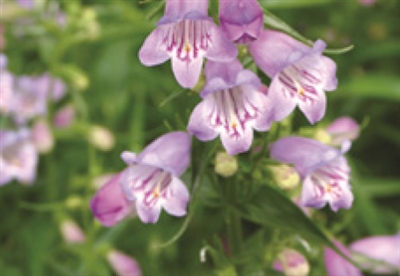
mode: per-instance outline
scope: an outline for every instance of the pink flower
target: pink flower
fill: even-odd
[[[111,250],[107,255],[107,259],[110,264],[118,276],[140,276],[142,275],[141,270],[136,260],[129,256],[123,253],[116,250]]]

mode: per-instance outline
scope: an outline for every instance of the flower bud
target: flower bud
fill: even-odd
[[[55,127],[58,128],[65,128],[71,125],[73,122],[75,118],[75,109],[73,105],[72,104],[68,104],[60,109],[55,115],[53,122]]]
[[[107,255],[106,257],[111,266],[114,270],[117,275],[120,276],[140,276],[142,275],[141,270],[136,260],[129,256],[116,250],[111,250]]]
[[[107,151],[112,149],[113,148],[115,143],[115,139],[113,135],[109,130],[104,127],[100,126],[92,126],[89,131],[89,136],[88,138],[89,142],[97,148],[103,151]]]
[[[60,229],[61,233],[65,241],[66,242],[71,244],[74,243],[81,243],[85,241],[85,235],[79,226],[73,221],[69,219],[67,219],[61,222]]]
[[[300,177],[297,171],[291,166],[285,164],[281,164],[283,165],[269,166],[269,167],[277,184],[281,189],[288,190],[293,189],[298,186],[298,185],[300,181]]]
[[[39,153],[46,153],[50,152],[53,148],[54,144],[54,141],[52,133],[48,124],[45,120],[41,119],[35,122],[32,129],[32,138],[36,148]]]
[[[326,129],[327,133],[331,136],[331,140],[329,144],[333,146],[340,146],[343,140],[348,140],[352,141],[358,138],[360,132],[360,128],[357,122],[353,119],[349,117],[340,117],[332,122]]]
[[[314,134],[314,139],[319,141],[325,144],[331,145],[332,140],[332,136],[324,129],[317,129]]]
[[[277,260],[274,264],[274,269],[279,271],[283,271],[285,275],[290,276],[304,276],[308,275],[310,268],[307,260],[302,254],[297,251],[293,249],[286,248],[278,254]]]
[[[237,161],[235,157],[230,155],[225,152],[218,152],[216,156],[215,163],[215,172],[220,175],[224,177],[229,177],[235,174],[238,168],[238,166]]]

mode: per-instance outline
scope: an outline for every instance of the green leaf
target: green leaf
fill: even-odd
[[[311,47],[312,47],[313,43],[313,42],[302,35],[290,26],[285,22],[270,12],[268,10],[264,9],[264,25],[269,28],[279,31],[283,32],[302,42]],[[345,47],[336,49],[331,49],[329,48],[324,51],[324,53],[331,54],[342,54],[347,52],[353,49],[353,45],[350,45]]]
[[[314,224],[291,200],[273,187],[265,185],[260,188],[252,199],[238,207],[238,210],[244,219],[266,226],[271,226],[292,232],[317,241],[333,248],[335,247],[330,240],[319,227]]]
[[[400,80],[398,76],[392,75],[376,75],[373,74],[369,75],[365,75],[361,77],[354,77],[348,82],[339,85],[339,89],[334,94],[335,97],[344,97],[351,98],[349,97],[370,98],[378,98],[382,99],[400,101]]]

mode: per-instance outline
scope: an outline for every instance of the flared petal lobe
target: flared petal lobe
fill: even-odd
[[[133,216],[135,213],[135,208],[133,203],[127,200],[120,185],[121,172],[110,179],[104,186],[100,188],[96,194],[91,200],[90,204],[90,208],[93,214],[99,221],[102,225],[109,227],[113,226],[128,216]]]
[[[222,29],[227,35],[230,40],[239,43],[247,43],[253,41],[258,37],[262,30],[263,24],[263,14],[261,9],[256,0],[220,0],[219,4],[219,19]]]

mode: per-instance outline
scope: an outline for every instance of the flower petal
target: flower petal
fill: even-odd
[[[169,55],[167,51],[162,47],[162,42],[164,31],[165,26],[160,26],[155,29],[146,39],[144,43],[139,51],[139,58],[142,64],[147,66],[151,66],[163,63],[164,62],[169,59]]]
[[[181,60],[180,58],[176,57],[172,57],[172,68],[175,76],[178,82],[182,87],[186,88],[190,88],[194,87],[197,83],[199,79],[202,68],[203,58],[200,54],[198,57],[193,59],[189,61],[185,60]]]
[[[299,100],[299,107],[300,109],[304,114],[310,123],[313,124],[316,122],[321,120],[325,114],[326,108],[326,97],[324,92],[322,91],[318,91],[317,89],[315,97],[311,100]]]
[[[313,182],[310,176],[309,176],[304,179],[303,184],[301,196],[301,204],[306,207],[310,207],[314,208],[319,209],[325,206],[326,204],[326,200],[324,197],[325,192],[323,188],[318,186],[314,183]]]
[[[143,223],[153,223],[153,224],[157,222],[159,218],[161,211],[161,207],[160,203],[153,205],[155,206],[147,207],[146,205],[142,204],[138,201],[136,201],[136,207],[138,215],[140,219]]]
[[[346,180],[345,183],[341,183],[340,187],[342,192],[340,196],[336,199],[337,200],[333,199],[329,202],[331,209],[335,212],[342,208],[346,209],[350,209],[351,206],[354,199],[354,197]]]
[[[209,115],[211,111],[214,106],[213,102],[213,98],[211,95],[205,99],[195,107],[190,117],[187,129],[189,133],[195,136],[202,141],[209,141],[214,139],[218,136],[218,132],[211,126],[210,121]]]
[[[168,189],[168,196],[163,203],[163,207],[167,213],[176,216],[182,216],[186,215],[186,207],[189,200],[189,193],[184,183],[180,179],[176,177],[172,177],[172,180]]]
[[[228,39],[225,35],[216,25],[212,23],[209,26],[211,38],[211,43],[212,43],[210,47],[205,54],[205,57],[213,61],[223,62],[227,62],[231,61],[235,59],[238,53],[237,47],[230,41]]]
[[[226,132],[227,131],[222,131],[220,135],[222,143],[225,149],[229,155],[234,155],[240,153],[245,152],[249,150],[253,140],[253,130],[251,127],[247,126],[241,134],[237,135],[231,135]]]
[[[171,132],[164,135],[155,140],[142,151],[137,157],[138,162],[145,164],[154,166],[158,168],[162,168],[172,173],[177,176],[181,175],[185,171],[189,165],[190,159],[190,155],[191,139],[190,135],[184,132],[180,132]]]
[[[280,121],[287,117],[296,107],[296,100],[288,89],[286,85],[285,86],[277,76],[272,81],[270,86],[268,90],[268,97],[270,100],[273,107],[273,112],[272,117],[274,121]]]
[[[346,260],[334,251],[333,249],[326,247],[324,251],[324,259],[327,272],[329,276],[339,276],[345,275],[358,276],[362,276],[361,271]],[[350,257],[348,250],[340,243],[338,241],[334,241],[334,243],[345,255]]]

